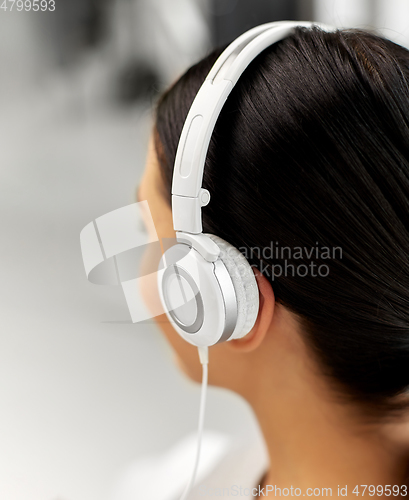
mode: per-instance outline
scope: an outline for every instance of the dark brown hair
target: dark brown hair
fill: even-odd
[[[219,235],[237,248],[270,279],[277,301],[297,315],[301,322],[305,338],[324,370],[348,398],[382,414],[407,407],[406,391],[409,381],[409,52],[396,44],[368,32],[349,30],[326,33],[318,29],[297,28],[295,34],[268,48],[249,65],[230,95],[217,122],[207,155],[203,186],[211,192],[211,202],[203,211],[204,231]],[[218,49],[189,69],[161,98],[157,106],[155,140],[167,196],[170,201],[173,164],[181,130],[193,99],[222,49]],[[256,249],[271,247],[272,241],[280,248],[313,248],[316,265],[328,265],[329,275],[321,276],[273,273],[279,263],[284,264],[283,255],[266,255]],[[286,251],[287,266],[310,265],[311,259]],[[341,249],[326,257],[316,248]]]

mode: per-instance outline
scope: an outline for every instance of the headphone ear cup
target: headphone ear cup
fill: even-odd
[[[213,234],[205,234],[210,238],[218,245],[221,251],[219,257],[225,266],[231,278],[236,295],[238,312],[236,326],[230,339],[235,339],[243,337],[251,330],[254,325],[257,318],[259,307],[259,291],[253,270],[249,263],[242,253],[232,245],[223,239]]]

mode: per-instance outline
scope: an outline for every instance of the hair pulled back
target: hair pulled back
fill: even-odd
[[[346,397],[382,414],[407,407],[405,392],[409,385],[409,51],[394,43],[365,31],[348,30],[326,33],[317,28],[297,28],[295,34],[268,48],[249,65],[228,98],[215,127],[206,161],[203,186],[211,192],[211,203],[202,210],[204,231],[220,236],[243,252],[251,264],[259,268],[272,284],[276,300],[298,316],[307,345],[311,347],[323,370]],[[167,196],[170,201],[173,164],[182,127],[192,101],[221,50],[218,49],[189,69],[159,100],[156,117],[155,142]],[[316,266],[328,265],[329,275],[318,275],[277,272],[279,264],[310,266],[312,258],[295,253],[294,248],[312,249]],[[294,252],[263,252],[273,244],[278,250],[287,247]],[[330,248],[329,257],[317,249]]]

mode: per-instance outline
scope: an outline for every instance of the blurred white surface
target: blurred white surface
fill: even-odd
[[[375,28],[386,37],[404,46],[409,47],[409,4],[408,0],[314,0],[314,20],[324,22],[339,27],[352,27],[365,29],[368,28]]]
[[[376,25],[385,36],[404,46],[409,47],[409,2],[406,0],[378,0],[378,4],[376,12]]]
[[[359,27],[363,28],[369,24],[371,24],[371,15],[374,5],[374,0],[314,0],[314,6],[315,20],[323,22],[340,27]]]
[[[263,441],[256,439],[252,436],[230,437],[225,434],[206,431],[203,435],[201,458],[195,483],[188,495],[188,500],[199,500],[206,496],[216,496],[253,497],[252,490],[259,485],[267,469],[269,460],[267,450]],[[146,498],[150,500],[179,500],[183,493],[187,482],[186,475],[192,468],[192,457],[195,453],[197,442],[196,434],[190,434],[165,453],[144,457],[130,465],[119,480],[114,495],[114,500],[133,500],[139,498]]]
[[[40,42],[36,43],[35,25],[30,24],[28,16],[5,16],[0,14],[0,57],[5,75],[0,82],[0,226],[1,304],[0,329],[0,498],[10,500],[110,500],[124,471],[136,460],[146,455],[164,451],[197,426],[199,387],[186,380],[175,368],[170,350],[152,322],[133,326],[120,288],[95,286],[87,282],[80,253],[79,232],[86,224],[97,217],[134,201],[134,189],[142,173],[150,125],[150,112],[146,106],[120,110],[106,101],[104,54],[85,53],[76,68],[51,74]],[[239,398],[220,390],[210,390],[206,415],[206,428],[234,434],[257,432],[251,412]]]
[[[129,314],[120,288],[100,287],[89,284],[86,280],[79,248],[79,232],[90,219],[133,200],[133,186],[140,175],[147,132],[146,124],[135,120],[136,111],[128,114],[99,114],[85,123],[76,119],[60,122],[53,116],[55,108],[44,102],[40,117],[33,108],[23,123],[2,127],[0,216],[2,277],[0,289],[2,312],[0,319],[0,443],[0,498],[11,500],[93,500],[109,499],[117,477],[130,462],[149,452],[164,450],[177,439],[196,428],[199,397],[198,388],[183,378],[173,365],[169,350],[153,324],[129,325]],[[251,426],[251,416],[244,404],[232,395],[215,391],[209,395],[207,428],[228,429],[231,423],[233,433]],[[37,100],[39,95],[27,95],[26,105]],[[12,117],[1,124],[14,122]]]

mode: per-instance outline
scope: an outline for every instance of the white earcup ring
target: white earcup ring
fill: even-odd
[[[234,286],[236,297],[238,314],[236,326],[231,338],[240,338],[246,335],[252,328],[257,318],[259,306],[259,293],[257,284],[253,270],[244,255],[236,248],[223,239],[215,235],[209,234],[205,234],[209,237],[218,245],[221,251],[219,257],[226,267]]]
[[[251,330],[257,318],[259,302],[258,288],[253,270],[240,251],[221,238],[214,235],[202,235],[213,240],[220,247],[220,254],[215,262],[207,262],[196,249],[192,248],[187,251],[178,252],[182,258],[169,262],[170,248],[164,255],[164,261],[168,260],[166,267],[157,273],[159,289],[166,314],[179,334],[190,343],[197,346],[209,346],[219,342],[243,337]],[[179,244],[173,247],[173,252],[179,248],[186,248],[186,244]]]

